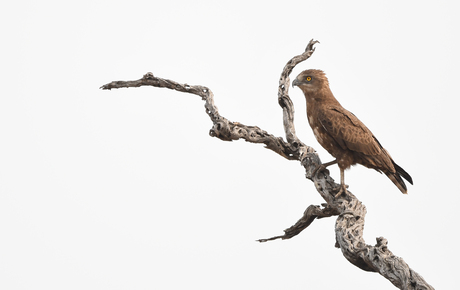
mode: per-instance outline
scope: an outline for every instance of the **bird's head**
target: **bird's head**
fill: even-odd
[[[313,69],[309,69],[304,71],[300,73],[292,83],[292,87],[298,86],[305,94],[310,93],[314,93],[318,92],[323,89],[329,89],[329,85],[328,80],[324,72],[320,70]]]

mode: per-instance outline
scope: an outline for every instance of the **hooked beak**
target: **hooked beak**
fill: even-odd
[[[300,81],[296,78],[292,83],[292,87],[298,86],[300,83]]]

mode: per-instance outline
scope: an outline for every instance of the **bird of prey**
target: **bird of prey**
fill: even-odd
[[[407,188],[401,176],[413,185],[411,176],[403,169],[395,163],[389,154],[382,146],[373,134],[355,115],[343,108],[333,95],[330,89],[328,80],[324,72],[320,70],[309,69],[304,71],[297,76],[292,85],[300,88],[303,92],[305,96],[307,105],[307,113],[308,121],[318,142],[336,159],[333,161],[320,165],[314,170],[313,175],[323,170],[329,165],[338,164],[341,175],[341,185],[336,197],[347,191],[344,179],[344,170],[350,168],[351,165],[359,164],[385,174],[399,189],[402,193],[407,194]]]

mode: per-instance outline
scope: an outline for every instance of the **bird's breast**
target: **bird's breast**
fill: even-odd
[[[314,135],[318,142],[324,147],[324,145],[323,144],[326,136],[324,136],[324,133],[320,132],[319,127],[316,126],[312,128],[313,130]]]
[[[335,156],[336,154],[337,149],[336,149],[338,146],[333,138],[323,130],[317,127],[316,126],[313,130],[315,137],[320,145],[325,149],[332,155]]]
[[[316,139],[321,146],[325,149],[332,155],[336,158],[336,155],[337,151],[340,147],[333,138],[325,129],[315,116],[315,114],[308,114],[307,112],[308,118],[308,120],[313,132]]]

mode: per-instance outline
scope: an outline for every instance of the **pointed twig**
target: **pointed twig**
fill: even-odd
[[[306,228],[316,219],[333,216],[339,214],[337,207],[331,207],[326,204],[322,204],[326,208],[321,208],[315,205],[311,205],[306,209],[302,218],[298,220],[296,224],[285,230],[284,229],[285,235],[277,236],[265,239],[256,240],[260,242],[265,242],[278,239],[289,239],[297,235]]]

